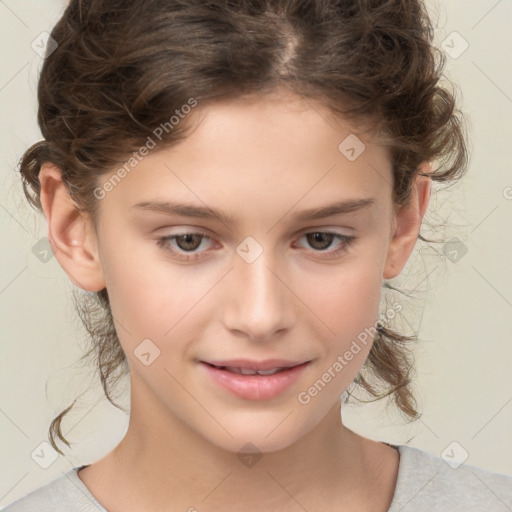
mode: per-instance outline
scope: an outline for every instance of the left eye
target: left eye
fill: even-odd
[[[201,254],[195,252],[201,245],[204,240],[213,241],[210,237],[202,233],[185,233],[158,238],[157,245],[167,252],[183,260],[190,260],[199,258]],[[327,232],[315,231],[302,234],[300,238],[306,238],[311,246],[315,248],[313,252],[322,254],[325,253],[334,256],[348,251],[350,245],[356,236],[350,236],[332,232]],[[337,238],[340,242],[340,247],[334,250],[326,251]],[[175,242],[179,250],[176,250],[171,243]]]
[[[321,246],[316,248],[320,250],[323,250],[327,248],[331,245],[333,240],[337,238],[342,239],[349,238],[339,234],[327,232],[314,232],[310,233],[303,234],[307,239],[309,244],[313,243],[313,248],[317,243]]]

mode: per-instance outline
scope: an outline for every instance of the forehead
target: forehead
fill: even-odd
[[[276,148],[280,149],[280,157],[293,156],[286,148],[294,149],[294,154],[316,150],[339,153],[339,144],[350,135],[359,139],[366,146],[370,145],[378,147],[384,153],[387,149],[375,138],[375,134],[370,134],[371,121],[362,119],[349,121],[333,112],[319,99],[306,98],[282,89],[264,95],[249,95],[239,98],[214,102],[210,101],[203,105],[199,104],[190,115],[191,135],[179,145],[189,150],[195,147],[216,146],[224,148],[225,143],[229,141],[237,142],[232,147],[230,153],[242,157],[245,150],[250,151],[255,145],[261,151],[263,156]]]
[[[109,195],[110,200],[121,199],[132,204],[147,201],[171,199],[184,202],[190,201],[210,203],[229,211],[232,204],[234,210],[253,205],[256,212],[258,202],[275,207],[300,203],[304,209],[318,207],[320,202],[325,203],[360,197],[391,195],[391,172],[388,150],[368,136],[363,128],[334,115],[320,103],[291,94],[278,94],[198,105],[184,122],[190,123],[190,134],[177,144],[168,147],[157,144],[115,188]]]

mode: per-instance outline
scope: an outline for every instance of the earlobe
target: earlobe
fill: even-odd
[[[432,169],[430,163],[423,163],[420,167],[419,171],[411,188],[411,193],[410,202],[398,208],[393,218],[392,235],[389,245],[383,276],[384,279],[390,279],[398,276],[406,264],[413,250],[417,240],[423,218],[427,208],[430,198],[431,187],[432,181],[429,175]]]
[[[61,170],[56,166],[50,163],[44,163],[41,167],[39,178],[41,189],[41,203],[48,226],[48,236],[54,255],[73,283],[84,290],[97,291],[102,289],[106,286],[99,258],[96,234],[88,216],[79,210],[76,204],[71,197],[61,175]]]

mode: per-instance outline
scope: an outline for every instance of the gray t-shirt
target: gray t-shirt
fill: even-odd
[[[387,512],[512,512],[512,476],[488,471],[464,463],[455,469],[441,458],[416,448],[404,445],[391,445],[400,452],[399,472],[393,499]],[[2,510],[6,512],[107,512],[94,497],[78,476],[78,471],[85,466],[80,466],[71,469],[66,473],[14,502]]]

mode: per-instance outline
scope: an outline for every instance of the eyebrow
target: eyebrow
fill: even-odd
[[[188,203],[184,203],[168,201],[144,201],[136,204],[131,207],[133,209],[147,211],[152,211],[165,214],[196,218],[216,220],[226,224],[232,223],[237,219],[220,209],[213,209],[208,207],[198,206]],[[371,206],[375,203],[375,199],[370,197],[358,198],[341,201],[321,207],[303,210],[292,216],[295,221],[303,221],[319,219],[337,215],[351,213]]]

